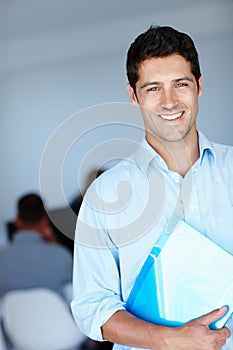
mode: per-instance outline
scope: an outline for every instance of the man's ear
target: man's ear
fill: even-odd
[[[41,224],[44,225],[48,225],[50,221],[49,218],[48,214],[46,213],[42,216],[41,220]]]
[[[15,224],[18,229],[20,229],[22,226],[22,221],[20,217],[18,215],[15,219]]]
[[[202,96],[203,86],[203,76],[201,75],[199,79],[199,88],[198,95],[199,97]]]
[[[139,103],[136,95],[134,91],[134,90],[128,82],[127,85],[127,89],[130,96],[130,99],[133,104],[138,105]]]

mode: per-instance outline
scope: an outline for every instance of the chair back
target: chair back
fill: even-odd
[[[4,329],[14,347],[20,350],[70,350],[75,349],[81,344],[85,337],[79,330],[76,325],[71,314],[68,304],[55,292],[51,290],[43,288],[32,288],[34,289],[17,290],[8,292],[3,298],[2,305],[2,318]]]

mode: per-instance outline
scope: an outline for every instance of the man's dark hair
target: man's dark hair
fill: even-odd
[[[18,216],[26,223],[31,224],[35,224],[39,223],[45,214],[46,213],[42,199],[39,195],[32,193],[26,195],[21,197],[18,201],[17,207],[18,211]]]
[[[178,54],[185,58],[191,65],[191,71],[196,80],[198,89],[199,89],[199,79],[201,75],[199,62],[198,58],[198,54],[193,41],[187,34],[178,31],[168,26],[151,26],[147,31],[139,35],[131,45],[128,51],[126,67],[127,69],[127,75],[129,83],[136,93],[136,82],[139,80],[138,71],[140,63],[150,58],[166,57],[174,54]]]

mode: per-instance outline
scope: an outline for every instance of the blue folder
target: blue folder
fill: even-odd
[[[126,303],[126,309],[137,317],[156,324],[169,326],[173,327],[181,325],[224,305],[228,306],[227,313],[220,319],[209,325],[211,329],[218,329],[223,327],[233,312],[233,256],[191,226],[178,218],[173,218],[168,227],[162,233],[146,260],[134,284]]]

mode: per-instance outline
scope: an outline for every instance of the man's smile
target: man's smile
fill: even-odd
[[[175,120],[180,118],[183,114],[183,112],[178,112],[180,113],[170,114],[159,114],[159,115],[162,119],[169,120]]]

